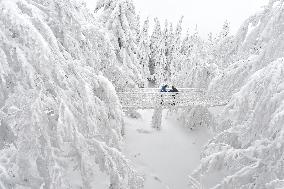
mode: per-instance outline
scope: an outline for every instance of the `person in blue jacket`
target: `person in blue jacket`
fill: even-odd
[[[161,92],[168,92],[167,89],[168,85],[167,84],[163,86],[162,87],[160,91]]]
[[[168,92],[167,87],[168,87],[167,83],[165,86],[164,84],[161,88],[160,92]],[[160,104],[163,105],[164,104],[163,95],[161,95],[161,100]]]

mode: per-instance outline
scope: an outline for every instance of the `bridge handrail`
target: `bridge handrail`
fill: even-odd
[[[166,95],[181,94],[187,94],[194,93],[198,92],[204,94],[207,92],[203,91],[197,91],[185,92],[181,91],[177,92],[158,92],[160,91],[156,92],[150,92],[152,91],[148,92],[149,91],[143,92],[132,92],[126,91],[128,92],[117,92],[117,94],[151,94]]]
[[[159,88],[129,88],[131,89],[127,89],[127,91],[123,90],[117,91],[120,92],[131,92],[140,91],[138,92],[145,91],[153,91],[160,92],[161,89]],[[179,91],[206,91],[206,89],[202,88],[178,88]],[[170,88],[169,89],[170,91]]]
[[[122,91],[117,93],[120,99],[121,103],[125,108],[129,107],[138,108],[152,108],[158,106],[160,106],[164,108],[169,107],[176,107],[185,107],[194,105],[198,105],[213,106],[223,104],[227,102],[223,97],[209,94],[205,90],[193,88],[179,88],[180,92],[160,92],[160,89],[156,88],[140,88],[143,90],[137,89],[129,91]]]

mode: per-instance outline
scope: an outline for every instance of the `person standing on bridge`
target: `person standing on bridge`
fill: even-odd
[[[179,92],[178,89],[173,86],[172,85],[172,89],[168,92]]]
[[[171,95],[173,96],[173,102],[172,104],[174,107],[175,103],[175,98],[179,91],[178,90],[178,89],[173,86],[172,85],[172,89],[168,92],[172,92],[176,94]]]
[[[168,92],[167,87],[168,89],[168,85],[167,84],[163,86],[162,87],[160,91],[161,92]]]
[[[167,85],[163,85],[161,88],[160,92],[168,92],[167,87],[168,89],[168,85],[166,84]],[[163,95],[161,95],[161,100],[160,104],[163,105],[164,101],[163,99]]]

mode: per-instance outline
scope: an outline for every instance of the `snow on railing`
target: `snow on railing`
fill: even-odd
[[[164,108],[179,108],[197,105],[208,106],[216,106],[226,104],[227,100],[224,100],[220,97],[209,95],[202,89],[190,88],[179,88],[179,92],[176,93],[172,92],[160,92],[158,88],[139,88],[137,89],[130,89],[129,91],[119,92],[117,93],[123,108],[145,109]]]
[[[129,89],[126,89],[126,91],[125,90],[123,91],[117,91],[119,92],[160,92],[161,89],[159,88],[133,88]],[[199,88],[178,88],[179,92],[187,92],[198,91],[202,92],[206,90],[205,89]]]
[[[192,189],[203,189],[203,188],[200,183],[201,182],[199,182],[195,179],[193,177],[189,176],[189,185],[190,185]]]

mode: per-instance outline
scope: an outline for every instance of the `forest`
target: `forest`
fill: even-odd
[[[206,106],[195,105],[169,112],[177,118],[180,125],[192,132],[205,128],[211,133],[198,156],[199,162],[194,171],[188,170],[188,188],[197,189],[277,189],[284,188],[284,25],[284,0],[272,0],[259,12],[246,19],[234,35],[230,30],[230,21],[225,21],[218,34],[209,34],[207,38],[201,37],[198,30],[190,31],[183,27],[183,17],[176,23],[154,19],[142,20],[136,11],[134,3],[130,0],[98,0],[95,10],[90,9],[83,0],[0,0],[0,189],[103,189],[97,183],[104,182],[107,189],[140,189],[145,188],[146,179],[127,156],[124,149],[129,131],[129,114],[140,114],[135,110],[126,112],[121,105],[118,93],[141,88],[159,88],[164,84],[170,84],[182,88],[195,88],[205,91],[208,95],[221,97],[229,101],[214,112]],[[215,181],[207,185],[209,177]]]

